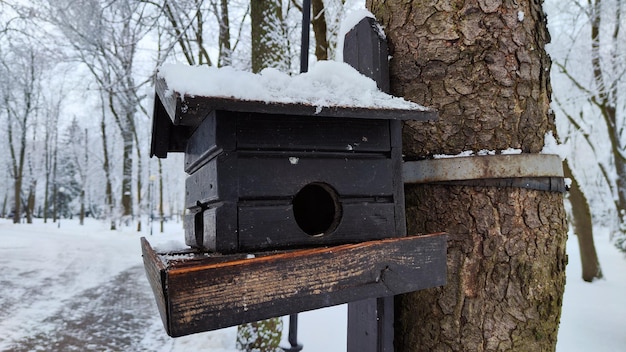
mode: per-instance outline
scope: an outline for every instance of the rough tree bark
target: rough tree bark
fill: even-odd
[[[403,296],[396,300],[396,351],[546,351],[555,349],[565,278],[565,255],[566,225],[562,194],[523,189],[448,185],[420,185],[406,188],[408,233],[449,232],[448,282],[445,287],[426,290]],[[525,153],[537,153],[542,150],[545,132],[555,129],[553,116],[549,109],[551,89],[549,82],[550,61],[543,47],[549,40],[541,1],[521,0],[435,1],[367,0],[367,5],[386,29],[392,57],[390,64],[392,93],[440,110],[440,120],[432,123],[409,123],[404,126],[404,152],[408,158],[422,158],[437,154],[456,154],[468,150],[501,150],[517,147]]]

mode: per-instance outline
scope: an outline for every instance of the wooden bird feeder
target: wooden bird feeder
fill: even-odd
[[[445,284],[446,270],[446,234],[406,237],[401,130],[403,120],[427,121],[437,117],[434,111],[340,107],[320,107],[304,104],[269,103],[220,97],[183,95],[168,88],[168,82],[160,78],[156,85],[151,155],[162,158],[171,152],[185,152],[186,192],[185,242],[191,248],[172,253],[155,251],[144,238],[142,244],[145,267],[167,332],[174,337],[348,302],[409,292]]]

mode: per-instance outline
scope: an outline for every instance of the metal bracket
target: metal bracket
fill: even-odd
[[[506,154],[504,155],[491,155],[432,159],[413,161],[407,161],[403,163],[403,180],[405,184],[443,183],[448,184],[472,186],[508,186],[550,191],[565,191],[562,162],[559,156],[551,154]]]

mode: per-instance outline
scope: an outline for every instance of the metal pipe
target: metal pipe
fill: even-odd
[[[289,330],[288,341],[290,345],[288,348],[282,347],[283,351],[288,352],[298,352],[303,349],[303,345],[299,344],[297,340],[298,318],[298,314],[291,314],[289,317]]]
[[[300,69],[301,73],[309,71],[308,70],[309,41],[310,37],[311,9],[311,0],[303,0],[302,13],[302,23],[301,46]],[[297,329],[298,313],[289,315],[289,330],[288,341],[290,345],[290,348],[282,348],[286,352],[296,352],[301,351],[303,347],[297,340]]]
[[[303,0],[302,13],[302,28],[301,45],[300,72],[302,73],[308,71],[308,59],[310,30],[311,16],[311,0]]]

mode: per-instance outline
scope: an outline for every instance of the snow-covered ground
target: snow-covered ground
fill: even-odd
[[[182,241],[181,223],[167,222],[165,234],[154,231],[152,236],[146,232],[139,234],[129,227],[119,231],[109,231],[103,223],[89,219],[85,226],[79,226],[76,220],[62,220],[60,227],[52,223],[44,224],[38,219],[34,225],[14,225],[7,220],[0,220],[0,351],[188,351],[199,350],[219,352],[235,351],[236,327],[172,339],[165,334],[148,284],[144,274],[139,242],[139,236],[147,236],[153,245]],[[626,351],[626,305],[624,300],[626,289],[626,259],[609,242],[606,234],[600,234],[595,240],[606,279],[592,284],[584,283],[580,278],[581,269],[576,238],[572,235],[568,243],[569,260],[567,284],[557,350],[561,352],[590,351]],[[299,314],[299,340],[305,347],[304,351],[345,351],[346,339],[346,307],[342,306]],[[285,333],[288,322],[285,318]]]

